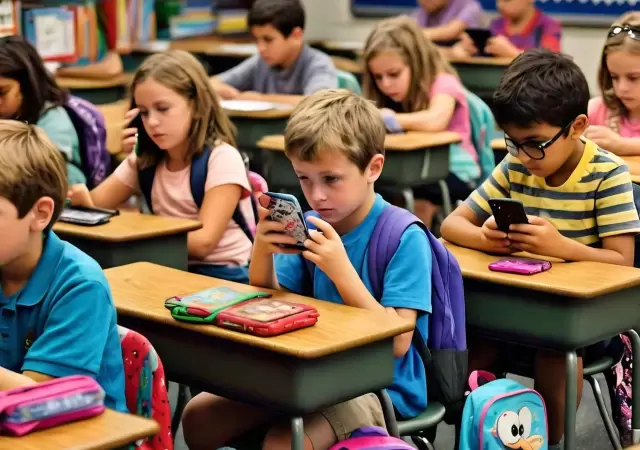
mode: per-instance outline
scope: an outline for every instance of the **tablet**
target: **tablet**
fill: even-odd
[[[110,221],[110,218],[115,215],[118,215],[119,211],[100,210],[96,210],[88,208],[72,207],[65,207],[61,213],[58,221],[85,226],[94,226],[104,224]]]

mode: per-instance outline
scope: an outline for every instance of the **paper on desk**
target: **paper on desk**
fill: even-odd
[[[253,55],[259,52],[256,45],[251,43],[244,44],[236,43],[226,43],[228,44],[223,44],[219,46],[219,51],[226,53],[244,55]]]
[[[245,100],[222,100],[221,105],[225,110],[243,112],[257,112],[273,110],[285,110],[292,109],[292,106],[284,104],[263,101]]]

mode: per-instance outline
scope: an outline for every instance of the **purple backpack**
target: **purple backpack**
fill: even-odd
[[[431,274],[432,288],[432,312],[429,319],[428,346],[419,332],[413,332],[413,343],[419,351],[425,366],[429,389],[429,397],[441,402],[452,415],[463,409],[465,398],[464,394],[467,380],[467,357],[464,292],[460,268],[455,258],[446,248],[426,227],[417,217],[407,210],[388,204],[383,211],[375,226],[368,245],[368,270],[374,297],[379,301],[382,297],[384,278],[387,267],[399,246],[402,235],[409,226],[415,224],[422,228],[427,235],[432,252],[432,270]],[[313,286],[313,275],[315,267],[311,262],[304,260],[310,277],[310,286]],[[315,210],[305,214],[317,216]]]
[[[110,170],[110,155],[106,147],[106,129],[103,115],[92,103],[78,97],[70,96],[65,106],[65,108],[71,120],[78,135],[82,165],[81,169],[87,179],[87,185],[89,189],[94,188],[106,178]]]
[[[372,426],[368,427],[363,427],[352,432],[350,437],[333,445],[329,450],[416,450],[410,445],[402,439],[389,436],[386,430],[379,427]]]

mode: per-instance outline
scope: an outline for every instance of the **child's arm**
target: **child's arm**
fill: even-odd
[[[106,54],[103,59],[97,62],[89,64],[85,66],[78,66],[60,67],[56,72],[56,76],[101,79],[110,78],[122,74],[124,70],[121,58],[118,53],[111,51]]]
[[[24,374],[20,374],[7,369],[0,366],[0,391],[4,391],[19,387],[27,386],[31,385],[36,384],[36,381],[31,377]]]
[[[258,92],[250,91],[246,91],[241,93],[237,97],[238,99],[262,101],[276,103],[280,103],[294,106],[298,104],[301,100],[305,98],[303,95],[275,94],[263,94]]]
[[[236,98],[239,92],[251,90],[253,86],[253,82],[258,68],[259,60],[259,55],[254,55],[232,68],[222,73],[210,78],[212,85],[218,94],[224,99],[231,99]]]
[[[603,125],[590,125],[585,132],[584,136],[591,140],[601,148],[611,152],[620,156],[635,156],[640,155],[640,138],[634,137],[623,137],[608,127]]]
[[[431,101],[428,109],[421,111],[410,113],[396,113],[396,118],[398,123],[404,130],[411,131],[419,131],[436,132],[446,130],[454,113],[456,104],[456,99],[450,94],[436,94]]]
[[[433,42],[443,42],[455,40],[463,33],[467,25],[462,19],[455,19],[444,25],[435,27],[425,28],[423,30],[424,35]]]

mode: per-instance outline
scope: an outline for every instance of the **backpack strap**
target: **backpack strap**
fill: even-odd
[[[155,176],[156,169],[156,165],[154,165],[138,171],[138,183],[142,194],[144,198],[150,213],[153,214],[153,209],[151,200],[151,196],[152,188]]]
[[[305,293],[312,297],[314,293],[314,280],[315,264],[307,259],[300,255],[307,274],[307,285],[305,289]],[[319,213],[313,210],[304,213],[304,217],[305,221],[309,230],[316,229],[314,225],[308,222],[308,217],[320,217]]]

